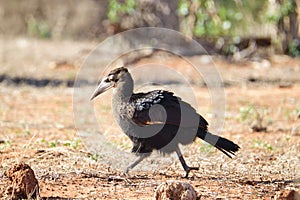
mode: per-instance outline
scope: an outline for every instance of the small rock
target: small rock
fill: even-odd
[[[288,194],[286,198],[288,200],[300,200],[300,195],[297,191],[293,190],[291,190]]]
[[[253,132],[267,132],[267,127],[266,127],[259,125],[253,125],[251,128]]]
[[[55,69],[75,69],[76,67],[75,65],[67,61],[52,61],[54,62],[50,62],[48,66],[50,67],[48,68]]]
[[[279,84],[279,88],[284,89],[288,88],[292,88],[293,86],[293,84],[289,82],[283,82]]]
[[[6,190],[6,194],[8,198],[13,200],[22,199],[34,199],[39,198],[39,187],[38,182],[35,176],[34,172],[30,167],[30,166],[24,163],[20,163],[15,165],[6,171],[6,175],[8,179],[8,186]]]
[[[158,186],[155,193],[155,199],[158,200],[170,200],[174,199],[179,200],[196,200],[197,196],[197,194],[193,187],[188,183],[186,183],[175,181],[171,181],[169,182],[165,182]]]

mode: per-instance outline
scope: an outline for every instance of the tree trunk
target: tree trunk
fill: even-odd
[[[289,53],[289,49],[291,44],[296,41],[299,41],[299,25],[300,21],[298,16],[299,4],[300,6],[299,0],[291,0],[293,5],[293,9],[292,10],[289,14],[288,16],[281,16],[277,24],[277,29],[280,40],[282,53],[286,53],[287,54]],[[277,3],[281,6],[283,5],[284,1],[285,0],[277,0]]]

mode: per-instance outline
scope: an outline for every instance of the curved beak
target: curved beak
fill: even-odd
[[[114,86],[114,83],[113,82],[109,82],[105,81],[107,80],[106,76],[105,78],[103,78],[101,82],[95,90],[90,98],[90,100],[92,100],[96,97],[102,93],[106,91]]]

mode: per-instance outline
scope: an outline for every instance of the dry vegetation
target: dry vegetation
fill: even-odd
[[[121,167],[117,168],[115,163],[110,165],[108,158],[119,161],[122,167],[125,159],[112,152],[105,157],[101,156],[101,152],[89,152],[83,138],[77,135],[73,120],[72,101],[72,88],[63,86],[55,87],[43,87],[39,88],[25,85],[7,85],[4,80],[0,86],[0,197],[5,199],[4,191],[7,187],[7,178],[4,172],[10,168],[14,163],[25,162],[31,166],[39,182],[41,197],[66,198],[131,199],[149,199],[154,198],[155,190],[159,184],[167,180],[178,180],[190,183],[195,189],[200,199],[278,199],[287,196],[291,190],[299,190],[300,113],[300,60],[283,57],[273,57],[267,67],[260,62],[251,62],[231,64],[221,58],[215,61],[224,80],[229,86],[225,88],[226,96],[226,114],[224,128],[220,134],[233,140],[241,146],[241,150],[235,158],[230,160],[216,150],[198,140],[193,144],[185,149],[185,156],[191,165],[199,166],[201,170],[191,173],[188,179],[182,178],[183,171],[175,156],[160,158],[153,156],[145,161],[128,175],[124,175]],[[77,68],[52,68],[47,64],[58,59],[67,59],[51,50],[56,44],[35,41],[36,49],[43,49],[41,54],[36,53],[29,56],[27,52],[22,56],[21,49],[17,55],[13,54],[13,49],[6,49],[6,58],[16,55],[15,60],[1,59],[1,65],[5,66],[0,72],[12,75],[21,75],[40,78],[45,77],[51,78],[58,76],[62,79],[70,78],[67,74],[74,74]],[[95,104],[98,117],[105,116],[105,121],[101,121],[105,136],[112,144],[114,148],[130,153],[130,147],[128,139],[122,134],[112,118],[110,103],[110,93],[101,97]],[[196,98],[199,103],[198,110],[210,122],[214,120],[210,113],[210,97],[205,87],[193,85]],[[76,58],[83,46],[93,46],[93,44],[75,44],[66,43],[61,45],[61,49],[69,49],[69,54]],[[183,63],[174,58],[168,58],[165,63],[184,73],[186,68]],[[149,62],[161,62],[161,58],[155,57],[142,60],[138,64],[143,64]],[[260,123],[267,131],[253,132],[253,127]],[[193,78],[193,73],[186,70],[185,74]],[[11,68],[11,63],[19,64]],[[24,59],[25,67],[19,57]],[[36,59],[35,55],[44,56]],[[194,57],[194,59],[204,59],[201,57]],[[96,139],[92,144],[97,145]]]

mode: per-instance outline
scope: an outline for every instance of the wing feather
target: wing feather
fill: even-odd
[[[131,104],[135,109],[132,119],[135,123],[142,126],[146,125],[157,124],[167,124],[179,126],[184,127],[189,127],[200,126],[205,129],[207,129],[208,122],[200,115],[196,111],[191,105],[183,101],[178,97],[177,97],[171,92],[160,90],[155,90],[147,93],[141,93],[133,94],[130,100]]]

